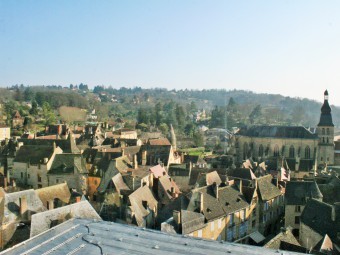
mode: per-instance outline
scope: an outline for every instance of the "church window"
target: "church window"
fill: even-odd
[[[305,157],[306,159],[310,159],[310,148],[308,145],[305,149]]]
[[[295,156],[295,149],[293,145],[291,146],[290,147],[289,152],[289,156],[290,158],[294,158]]]
[[[263,156],[264,149],[262,143],[259,147],[259,149],[258,156],[261,157]]]
[[[275,157],[279,156],[279,149],[278,145],[275,145],[274,150],[274,156],[277,156]]]

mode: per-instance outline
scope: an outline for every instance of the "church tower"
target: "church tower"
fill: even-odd
[[[321,108],[321,112],[320,119],[319,123],[317,127],[317,133],[319,138],[318,149],[318,164],[326,163],[330,165],[334,164],[334,125],[332,121],[331,108],[328,102],[329,95],[327,89],[324,93],[324,102]]]

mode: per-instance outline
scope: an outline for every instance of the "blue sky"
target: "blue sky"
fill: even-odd
[[[296,1],[202,1],[166,0],[148,1],[139,0],[110,1],[34,0],[30,1],[0,0],[0,86],[9,86],[15,84],[57,84],[63,85],[85,83],[91,86],[102,84],[116,87],[127,86],[203,89],[211,88],[240,89],[322,100],[324,88],[330,90],[330,102],[340,106],[340,1]]]

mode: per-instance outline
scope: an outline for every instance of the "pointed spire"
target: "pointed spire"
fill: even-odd
[[[172,124],[170,124],[170,132],[171,144],[174,150],[178,149],[177,148],[177,141],[176,137]]]

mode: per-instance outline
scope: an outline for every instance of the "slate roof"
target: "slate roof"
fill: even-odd
[[[2,221],[3,223],[7,223],[15,221],[19,221],[21,220],[20,209],[20,199],[22,198],[26,198],[27,204],[27,210],[33,213],[45,211],[46,209],[34,190],[33,189],[16,192],[10,193],[5,193],[3,189],[4,188],[0,188],[0,192],[5,195],[4,196],[4,202],[3,200],[4,206],[4,210],[5,211],[1,212],[2,216]],[[26,219],[21,219],[24,220],[28,220]]]
[[[147,201],[147,205],[151,210],[156,209],[157,211],[157,200],[156,200],[148,186],[143,186],[138,189],[130,195],[129,194],[129,198],[131,205],[132,212],[134,213],[136,221],[138,226],[142,226],[143,224],[144,217],[145,217],[150,214],[149,210],[143,206],[143,201]]]
[[[287,229],[281,230],[282,231],[278,234],[267,243],[263,246],[266,248],[274,249],[276,250],[280,249],[281,245],[281,242],[284,242],[292,244],[297,246],[301,246],[297,240],[292,233],[292,230],[289,226]]]
[[[233,177],[239,179],[248,180],[252,180],[256,179],[256,177],[252,171],[251,169],[247,168],[236,168],[232,169],[228,169],[227,172],[227,176],[229,177]]]
[[[28,145],[45,146],[51,146],[55,143],[57,147],[60,147],[63,151],[65,153],[80,153],[80,151],[75,142],[71,134],[68,137],[68,139],[20,139],[17,141],[22,142],[23,142],[24,145]]]
[[[246,254],[259,255],[275,255],[278,251],[258,247],[225,242],[221,242],[201,239],[187,237],[182,235],[175,235],[157,231],[156,230],[146,229],[110,222],[85,219],[72,219],[49,230],[3,252],[5,255],[27,254],[34,255],[47,253],[52,253],[56,255],[67,254],[75,254],[75,253],[92,255],[99,254],[121,254],[142,255],[147,254],[170,255],[176,255],[180,254],[185,255],[193,254],[202,255],[206,254],[213,255],[224,255],[229,253],[235,255],[242,255]],[[281,255],[298,254],[293,252],[280,251]]]
[[[50,229],[52,222],[59,224],[71,218],[79,218],[92,219],[101,220],[100,216],[97,213],[91,205],[87,200],[76,203],[43,212],[32,215],[31,224],[31,228],[30,237],[33,237],[45,231]]]
[[[270,181],[272,181],[272,177],[271,175],[267,175],[257,179],[257,182],[259,194],[263,201],[267,201],[272,199],[280,195],[281,195],[281,191]]]
[[[237,135],[253,137],[258,137],[281,138],[304,139],[318,139],[316,134],[311,133],[311,132],[304,127],[302,126],[274,126],[264,125],[260,126],[254,125],[256,126],[245,127],[241,128],[236,134]]]
[[[332,204],[340,201],[340,179],[337,177],[334,176],[329,178],[326,183],[322,184],[318,184],[318,186],[323,196],[323,201],[327,203]]]
[[[323,196],[318,187],[318,186],[315,181],[289,181],[291,182],[287,182],[286,186],[285,195],[285,201],[286,205],[304,205],[306,204],[308,199],[312,198],[317,199],[321,199],[322,201]]]
[[[233,186],[229,186],[223,187],[218,190],[219,194],[219,202],[220,202],[225,213],[225,214],[229,214],[240,210],[245,208],[249,206],[245,198],[234,185]]]
[[[72,174],[76,171],[77,171],[81,174],[88,174],[88,172],[85,165],[85,160],[83,159],[81,154],[68,154],[64,153],[62,154],[57,154],[54,159],[50,170],[47,174],[55,174],[59,175],[66,174]]]
[[[334,126],[333,122],[332,121],[331,108],[327,99],[325,99],[323,104],[321,108],[321,112],[320,119],[318,126]],[[327,92],[326,90],[325,94],[326,96],[326,92]],[[327,94],[328,96],[328,93]]]
[[[46,158],[50,159],[53,154],[54,150],[54,146],[38,145],[40,146],[34,145],[24,145],[20,147],[20,148],[17,152],[15,158],[14,157],[14,162],[27,163],[34,164],[36,165],[40,163],[40,164],[44,164],[44,158]]]
[[[309,199],[301,215],[301,222],[309,227],[314,231],[318,233],[323,236],[327,234],[333,241],[337,239],[337,233],[340,232],[340,214],[339,210],[333,210],[332,205],[313,199]],[[332,218],[332,210],[334,214]]]
[[[159,178],[159,185],[161,185],[169,199],[171,199],[173,198],[171,192],[171,188],[175,189],[174,190],[174,193],[179,194],[181,193],[178,187],[174,181],[167,175]]]
[[[115,186],[116,189],[119,194],[120,194],[121,189],[122,190],[130,190],[130,189],[126,184],[124,181],[122,176],[121,173],[116,174],[113,178],[112,176],[112,181]]]
[[[185,210],[182,210],[180,211],[181,215],[181,220],[182,230],[182,234],[189,234],[199,229],[201,229],[206,225],[205,222],[205,216],[200,213],[193,212]]]
[[[70,200],[71,196],[67,183],[61,183],[63,184],[59,184],[43,188],[35,190],[38,196],[43,203],[45,207],[47,207],[47,203],[48,201],[52,201],[56,198],[57,198],[66,204],[68,204]]]

